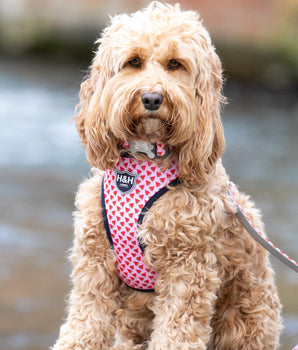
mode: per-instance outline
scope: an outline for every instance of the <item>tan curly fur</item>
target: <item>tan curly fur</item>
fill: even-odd
[[[143,349],[154,350],[169,349],[188,350],[219,349],[223,350],[274,349],[278,347],[281,328],[280,305],[267,252],[252,239],[232,213],[233,207],[227,191],[228,179],[220,159],[225,144],[220,116],[222,75],[221,64],[207,32],[197,14],[191,11],[181,11],[180,7],[153,2],[145,9],[130,15],[115,16],[98,41],[99,47],[92,64],[89,78],[82,83],[76,123],[79,134],[86,149],[88,160],[93,169],[93,176],[81,185],[77,194],[75,220],[75,238],[71,258],[73,265],[72,280],[74,285],[69,299],[68,316],[53,350],[113,350]],[[114,253],[110,246],[103,224],[100,189],[103,170],[114,167],[122,150],[122,142],[129,139],[160,141],[172,148],[169,158],[155,161],[167,168],[171,158],[178,158],[180,184],[158,199],[147,214],[137,233],[146,245],[144,262],[158,273],[154,292],[146,293],[132,290],[121,282],[117,273]],[[259,213],[250,199],[235,189],[238,201],[256,227],[264,232]],[[163,103],[157,111],[147,111],[141,101],[143,92],[157,92],[163,96]]]

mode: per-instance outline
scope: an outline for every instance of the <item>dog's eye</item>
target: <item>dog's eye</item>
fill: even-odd
[[[182,66],[181,63],[174,59],[173,59],[169,61],[168,65],[168,69],[173,70],[178,69]]]
[[[135,68],[141,68],[141,63],[140,58],[136,57],[134,58],[128,62],[130,66],[134,67]]]

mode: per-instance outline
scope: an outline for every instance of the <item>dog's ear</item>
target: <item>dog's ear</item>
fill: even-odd
[[[221,156],[225,143],[223,129],[220,116],[220,106],[224,99],[221,94],[222,80],[222,72],[220,60],[212,48],[208,54],[208,57],[203,60],[196,82],[196,102],[192,136],[189,141],[185,143],[180,152],[180,159],[179,164],[180,168],[180,177],[186,182],[192,184],[197,184],[207,179],[208,176]]]
[[[86,149],[87,159],[90,165],[102,169],[111,168],[118,159],[116,139],[108,132],[106,116],[103,103],[101,98],[104,87],[106,83],[114,74],[108,69],[107,64],[103,59],[108,59],[108,49],[103,45],[99,49],[92,64],[90,72],[90,77],[85,80],[81,85],[79,97],[80,97],[80,101],[77,107],[76,114],[74,118],[78,132],[85,149]]]
[[[91,78],[89,78],[82,82],[82,83],[80,87],[80,95],[79,93],[80,103],[77,105],[76,110],[76,115],[75,113],[74,119],[76,123],[77,130],[83,144],[86,145],[87,141],[86,139],[85,126],[85,121],[89,102],[93,93]]]

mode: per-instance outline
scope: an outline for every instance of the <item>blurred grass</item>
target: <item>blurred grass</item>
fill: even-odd
[[[298,54],[294,48],[291,41],[285,42],[278,42],[274,45],[270,46],[263,46],[253,45],[246,42],[215,40],[215,45],[223,64],[225,77],[226,76],[233,80],[244,83],[256,83],[276,89],[283,88],[298,88]],[[98,31],[79,31],[75,34],[66,31],[62,32],[53,30],[37,35],[25,45],[11,48],[10,46],[0,45],[0,55],[8,57],[19,58],[30,57],[39,58],[43,60],[70,61],[82,64],[86,66],[90,63],[95,49],[94,43],[98,36]]]
[[[7,28],[6,26],[4,31],[0,24],[0,55],[9,58],[21,59],[30,57],[37,58],[44,60],[48,60],[82,62],[86,61],[90,62],[92,55],[92,49],[94,46],[94,42],[99,34],[100,30],[82,29],[69,29],[51,28],[40,26],[36,23],[34,25],[28,24],[34,27],[30,29],[25,29],[23,33],[19,35],[19,29],[15,28]],[[23,28],[27,28],[25,24]]]
[[[240,82],[247,83],[254,82],[275,89],[298,89],[298,0],[286,0],[278,3],[278,17],[274,26],[265,36],[258,40],[253,36],[244,38],[230,35],[220,36],[212,34],[212,28],[209,28],[220,56],[222,60],[225,74],[230,79]],[[86,66],[90,63],[94,47],[94,42],[98,37],[108,18],[107,14],[98,13],[99,20],[98,25],[92,20],[70,25],[57,20],[46,19],[35,15],[27,11],[26,14],[12,20],[1,18],[0,25],[0,55],[19,59],[30,56],[38,57],[43,60],[68,61],[78,62]]]

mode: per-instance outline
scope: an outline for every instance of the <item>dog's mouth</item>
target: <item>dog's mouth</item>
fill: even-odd
[[[172,134],[172,124],[164,120],[157,115],[152,115],[148,116],[146,115],[141,117],[133,119],[129,128],[130,138],[134,138],[152,143],[157,142],[161,142],[165,144],[169,142],[170,135]]]

